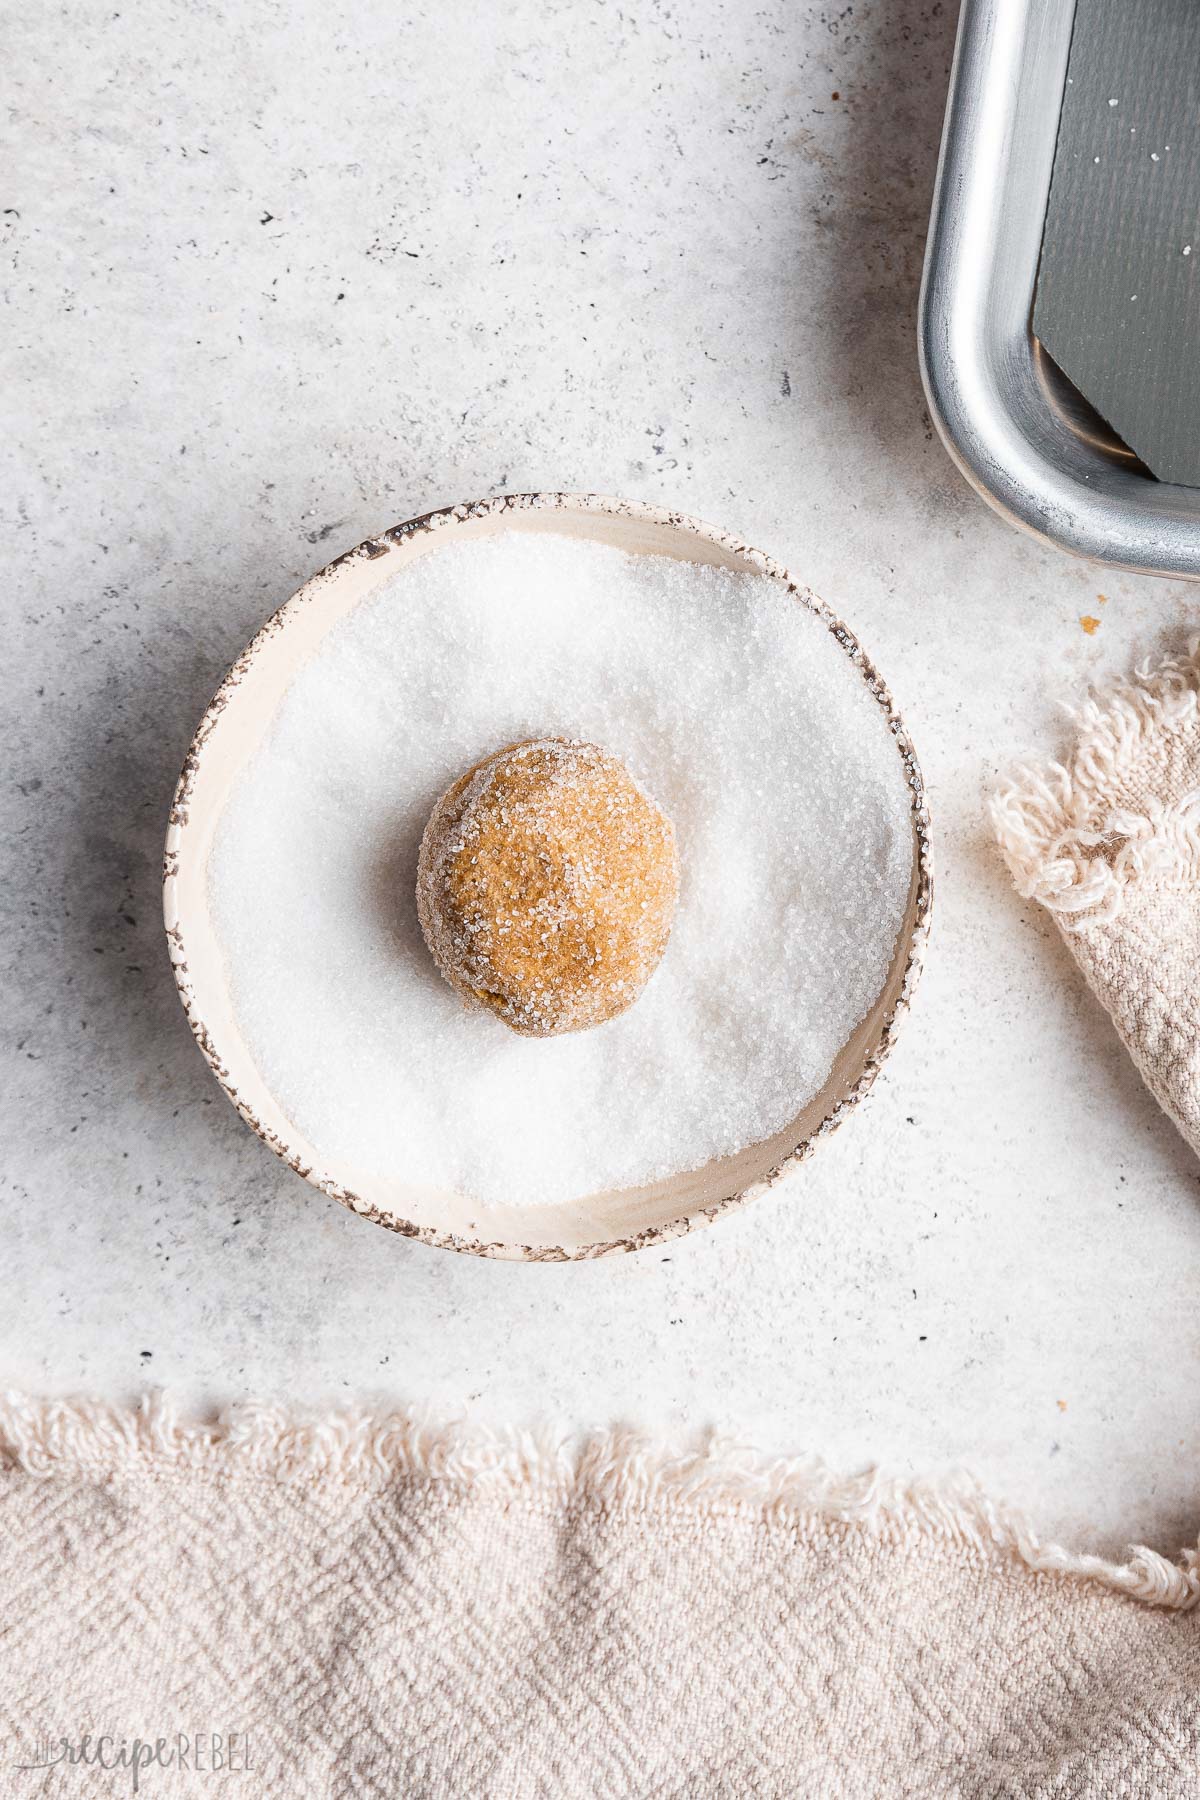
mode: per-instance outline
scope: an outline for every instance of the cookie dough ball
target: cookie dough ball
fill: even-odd
[[[422,838],[416,897],[422,930],[437,966],[453,988],[493,1012],[517,1033],[542,1037],[580,1030],[617,1016],[634,1003],[658,964],[668,943],[679,887],[673,826],[617,759],[591,744],[537,738],[506,747],[467,770],[437,802]]]

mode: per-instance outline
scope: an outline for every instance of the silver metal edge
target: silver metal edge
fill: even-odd
[[[1135,571],[1181,576],[1200,574],[1200,491],[1158,482],[1128,466],[1105,443],[1078,430],[1031,333],[1031,312],[1074,14],[1073,0],[962,0],[919,305],[919,349],[922,377],[932,418],[954,461],[983,498],[1012,523],[1069,552]]]

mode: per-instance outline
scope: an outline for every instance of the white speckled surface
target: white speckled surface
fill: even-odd
[[[1169,1549],[1197,1532],[1200,1169],[1143,1089],[1047,921],[1016,900],[990,846],[981,801],[1000,764],[1058,739],[1057,699],[1186,635],[1199,609],[1192,589],[1090,571],[1016,537],[963,489],[925,420],[913,348],[915,295],[954,22],[949,4],[599,4],[273,5],[226,18],[187,0],[118,11],[76,1],[12,22],[3,224],[7,412],[0,491],[7,565],[1,824],[13,833],[3,890],[2,1369],[12,1383],[129,1396],[150,1378],[202,1403],[241,1393],[416,1398],[505,1418],[735,1425],[765,1446],[927,1469],[964,1461],[1049,1528],[1102,1547],[1136,1536]],[[678,504],[777,554],[845,615],[880,664],[910,725],[930,785],[940,875],[933,945],[913,1018],[864,1112],[779,1190],[719,1227],[645,1256],[570,1267],[501,1266],[428,1251],[355,1220],[287,1173],[236,1119],[195,1051],[174,993],[158,921],[158,861],[170,788],[194,724],[222,671],[264,615],[329,555],[428,505],[501,488],[587,487]]]

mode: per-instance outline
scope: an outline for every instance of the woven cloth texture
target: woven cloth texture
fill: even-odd
[[[161,1404],[134,1413],[8,1399],[0,1414],[0,1794],[131,1793],[129,1769],[21,1768],[89,1736],[174,1745],[178,1733],[235,1735],[250,1768],[220,1774],[153,1765],[141,1771],[139,1793],[307,1796],[679,1796],[1193,1796],[1200,1792],[1200,1617],[1194,1554],[1173,1565],[1145,1551],[1118,1566],[1048,1548],[968,1486],[904,1488],[867,1476],[844,1482],[805,1464],[756,1465],[716,1449],[672,1460],[616,1433],[571,1454],[524,1439],[473,1441],[404,1418],[334,1417],[306,1425],[247,1407],[215,1426],[181,1426]]]
[[[1056,919],[1088,982],[1110,1015],[1149,1089],[1194,1149],[1200,1150],[1200,712],[1200,653],[1195,645],[1186,656],[1170,659],[1090,699],[1077,712],[1075,745],[1068,762],[1019,771],[994,798],[993,816],[1000,845],[1020,892],[1043,903]]]

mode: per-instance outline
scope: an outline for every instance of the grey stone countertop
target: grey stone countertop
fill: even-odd
[[[961,1464],[1075,1546],[1176,1548],[1198,1529],[1200,1168],[1145,1090],[1047,918],[1017,898],[990,842],[984,800],[1000,769],[1065,744],[1061,700],[1186,638],[1199,610],[1191,588],[1091,570],[1015,535],[964,488],[929,427],[915,363],[914,309],[955,17],[951,5],[519,0],[503,7],[298,0],[222,12],[188,0],[119,9],[70,0],[10,20],[3,189],[4,477],[3,935],[0,1372],[9,1385],[128,1398],[161,1383],[198,1408],[239,1396],[417,1402],[500,1421],[629,1422],[680,1435],[714,1424],[764,1448],[929,1472]],[[665,501],[744,535],[806,578],[860,633],[904,710],[929,782],[939,889],[927,973],[897,1050],[861,1114],[779,1189],[718,1227],[641,1256],[566,1267],[497,1265],[416,1247],[353,1218],[283,1169],[233,1114],[193,1046],[167,969],[157,884],[167,799],[193,728],[221,673],[264,617],[317,567],[370,533],[442,501],[553,486]]]

